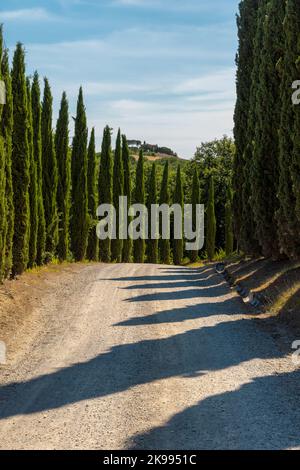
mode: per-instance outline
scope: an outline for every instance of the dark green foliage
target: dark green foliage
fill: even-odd
[[[264,24],[266,9],[266,0],[260,2],[257,17],[257,26],[254,41],[254,58],[252,72],[252,82],[250,90],[248,123],[247,128],[247,136],[248,140],[244,154],[244,162],[243,185],[241,194],[242,206],[242,221],[241,223],[239,245],[243,251],[252,255],[261,255],[261,248],[257,239],[257,226],[254,215],[253,204],[253,183],[254,153],[255,147],[256,111],[258,96],[258,87],[261,63],[261,46],[264,34]]]
[[[113,165],[111,147],[111,130],[109,126],[106,126],[104,130],[102,143],[101,158],[100,166],[99,183],[99,205],[106,204],[112,204],[113,198],[113,190],[112,186],[113,182]],[[110,262],[111,256],[111,241],[109,237],[105,240],[100,240],[99,253],[100,261],[107,263]]]
[[[62,96],[61,105],[55,133],[55,149],[57,162],[58,174],[57,199],[57,206],[59,221],[59,234],[57,251],[59,259],[62,261],[68,259],[70,251],[70,234],[69,236],[70,218],[71,178],[71,164],[69,144],[69,111],[66,93],[64,92]]]
[[[198,172],[197,167],[195,167],[193,177],[192,190],[191,201],[192,207],[193,205],[192,211],[193,225],[192,223],[193,232],[197,231],[196,230],[196,209],[198,204],[199,206],[200,202],[200,184]],[[198,251],[191,251],[190,254],[190,258],[191,262],[196,262],[198,257]]]
[[[28,115],[25,70],[25,53],[22,45],[18,43],[14,54],[12,74],[12,79],[13,111],[12,158],[12,171],[15,213],[15,219],[13,245],[13,263],[12,272],[13,276],[23,273],[28,264],[29,246],[30,213],[29,198],[30,166],[30,153],[28,141]]]
[[[4,279],[5,271],[5,262],[6,240],[7,227],[6,210],[7,210],[5,194],[6,182],[5,161],[6,155],[4,143],[4,139],[0,134],[0,283]]]
[[[10,275],[12,267],[12,253],[14,229],[14,203],[13,192],[12,169],[12,143],[13,121],[13,109],[12,86],[9,64],[8,50],[5,50],[2,57],[2,80],[4,81],[6,89],[6,103],[3,108],[0,129],[0,134],[4,140],[5,160],[5,188],[6,210],[6,228],[5,251],[2,268],[2,276],[6,278]]]
[[[48,80],[45,77],[44,84],[44,94],[42,108],[42,120],[41,124],[42,146],[43,189],[43,195],[45,216],[46,228],[46,251],[50,259],[55,255],[58,242],[58,224],[57,201],[57,194],[58,174],[53,135],[52,128],[52,103],[53,101],[51,91]]]
[[[293,143],[292,166],[292,172],[293,190],[296,201],[296,216],[300,225],[300,136],[299,132],[300,128],[300,106],[295,104],[294,109],[295,117],[293,133]],[[288,16],[291,19],[286,21],[292,21],[292,25],[288,26],[288,34],[295,37],[295,41],[293,45],[293,52],[295,53],[296,59],[297,80],[300,80],[300,43],[299,39],[300,31],[300,5],[299,1],[288,2]],[[296,35],[298,35],[298,41],[296,39]]]
[[[29,258],[28,265],[30,268],[36,265],[37,251],[38,221],[38,192],[37,171],[37,167],[34,155],[33,140],[33,124],[32,113],[31,92],[31,88],[30,81],[28,78],[26,82],[27,94],[28,120],[28,140],[30,156],[30,179],[29,190],[30,212],[30,228],[29,251]]]
[[[214,178],[215,200],[215,211],[217,224],[216,239],[216,247],[224,249],[225,245],[225,214],[226,192],[227,187],[232,185],[232,170],[235,148],[233,140],[225,136],[221,139],[203,143],[197,149],[194,159],[187,163],[185,171],[187,184],[190,184],[190,188],[185,188],[185,194],[191,194],[192,190],[191,185],[193,180],[195,165],[201,177],[200,180],[200,188],[201,202],[205,203],[208,199],[211,174]]]
[[[88,195],[87,172],[88,163],[87,160],[87,144],[88,134],[86,114],[83,98],[82,88],[80,88],[77,105],[77,113],[75,121],[75,132],[73,141],[71,165],[72,167],[72,201],[70,229],[71,235],[71,249],[76,261],[81,261],[85,258],[87,247],[90,223],[88,213]]]
[[[230,187],[228,187],[227,190],[227,195],[225,211],[225,251],[227,256],[229,256],[233,253],[234,243],[233,224],[232,203],[232,191]]]
[[[161,186],[159,204],[161,205],[165,204],[170,205],[169,180],[169,165],[168,161],[165,162],[162,181]],[[170,239],[164,240],[161,238],[159,242],[159,249],[160,261],[164,264],[170,264]],[[160,222],[160,235],[162,235],[161,224],[161,219]]]
[[[157,164],[153,163],[151,172],[148,183],[148,192],[147,205],[149,221],[148,235],[147,250],[147,259],[149,263],[156,264],[158,263],[158,226],[157,229],[157,239],[152,238],[152,233],[151,229],[155,226],[156,221],[152,219],[151,213],[151,209],[152,205],[157,205],[157,193],[156,170],[156,165]]]
[[[260,55],[255,103],[252,109],[255,119],[254,143],[253,148],[253,159],[251,171],[251,188],[252,194],[251,199],[256,227],[256,237],[262,249],[263,256],[268,256],[278,257],[279,253],[278,237],[277,236],[275,215],[278,207],[277,191],[278,183],[278,161],[279,157],[278,124],[280,120],[281,105],[280,98],[280,76],[275,68],[283,52],[283,23],[285,8],[285,0],[272,0],[267,5],[266,9],[261,7],[261,14],[265,17],[262,21],[263,33],[263,40],[261,45],[261,38],[259,34],[256,50],[260,51]]]
[[[284,31],[285,35],[284,50],[284,54],[279,66],[281,77],[281,115],[279,135],[279,144],[280,148],[279,157],[279,187],[278,191],[279,207],[277,214],[280,248],[282,252],[290,258],[295,258],[300,256],[300,225],[296,215],[296,208],[297,200],[292,189],[296,177],[294,161],[295,157],[299,160],[299,155],[294,155],[294,139],[296,139],[299,133],[299,129],[297,129],[294,137],[295,115],[296,107],[292,106],[291,97],[292,90],[291,86],[294,81],[299,79],[299,71],[297,67],[299,40],[299,2],[295,0],[287,0],[286,15],[284,22]]]
[[[126,137],[124,134],[122,137],[122,156],[123,160],[124,178],[124,182],[123,195],[127,197],[127,205],[129,209],[131,202],[131,183],[130,160],[130,156]],[[127,239],[123,241],[122,260],[124,263],[128,263],[131,261],[132,245],[132,241],[130,237],[127,237]]]
[[[236,149],[233,169],[234,173],[233,181],[234,193],[233,205],[234,211],[234,223],[236,236],[240,245],[245,245],[245,234],[241,232],[244,228],[244,208],[242,195],[244,192],[244,185],[247,183],[248,175],[245,164],[246,155],[245,154],[249,139],[248,127],[250,102],[250,91],[252,84],[252,74],[255,56],[254,49],[254,40],[256,33],[259,0],[242,0],[239,6],[239,15],[237,19],[239,46],[236,62],[237,62],[237,99],[234,118],[234,133]]]
[[[6,192],[6,167],[5,163],[6,159],[6,150],[4,136],[1,131],[0,136],[0,283],[4,279],[5,273],[6,246],[7,224],[7,215]],[[0,24],[0,60],[2,60],[3,38],[2,31],[2,27]],[[3,110],[4,105],[0,104],[0,121],[1,123]],[[3,80],[2,73],[2,65],[0,61],[0,80]]]
[[[136,180],[135,185],[134,204],[140,204],[145,205],[145,188],[144,165],[144,158],[143,153],[141,150],[140,153],[136,171]],[[133,245],[134,263],[144,263],[145,255],[145,240],[141,238],[137,239],[139,240],[134,240]]]
[[[116,239],[111,241],[111,260],[120,263],[122,260],[122,249],[123,243],[119,236],[119,230],[123,227],[122,225],[124,221],[124,214],[119,215],[120,208],[119,201],[119,197],[124,195],[124,175],[122,155],[122,151],[121,132],[119,128],[116,142],[116,146],[114,158],[113,181],[113,204],[116,211]]]
[[[215,243],[216,239],[216,228],[215,205],[215,199],[214,184],[214,180],[212,175],[210,179],[209,192],[207,209],[206,238],[206,247],[207,255],[209,260],[213,260],[215,255],[216,247]]]
[[[178,165],[176,180],[175,193],[174,191],[173,203],[176,204],[180,205],[183,210],[184,201],[183,186],[182,187],[181,170],[180,165]],[[182,262],[183,256],[183,235],[181,239],[174,239],[173,246],[173,256],[174,264],[179,266]],[[183,218],[181,222],[183,228]]]
[[[43,179],[42,156],[41,129],[41,106],[40,104],[41,98],[38,72],[35,72],[32,85],[31,93],[32,115],[33,148],[33,153],[36,166],[37,178],[37,204],[38,218],[37,236],[36,259],[36,263],[39,267],[43,264],[45,257],[46,229],[44,208],[43,195]]]
[[[96,228],[97,221],[96,216],[98,204],[97,171],[97,161],[95,145],[95,129],[93,128],[91,133],[90,140],[88,148],[88,204],[89,216],[91,223],[91,228],[89,234],[87,252],[86,258],[93,261],[98,261],[99,255],[99,241],[97,237]]]

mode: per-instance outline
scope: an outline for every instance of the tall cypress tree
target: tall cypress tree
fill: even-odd
[[[36,262],[38,266],[42,265],[45,258],[46,228],[44,207],[43,194],[43,181],[42,158],[41,126],[41,97],[39,79],[38,73],[36,71],[33,78],[31,93],[32,113],[33,145],[33,151],[37,174],[37,206],[38,216],[37,239]]]
[[[196,211],[197,205],[201,204],[200,203],[200,184],[198,172],[197,168],[195,168],[193,176],[192,193],[192,226],[194,233],[196,229]],[[198,257],[198,251],[191,251],[190,254],[190,258],[191,262],[196,262]]]
[[[257,16],[257,24],[254,42],[254,58],[252,72],[252,80],[250,92],[247,132],[248,141],[245,150],[244,156],[243,179],[243,185],[241,194],[242,202],[242,218],[240,230],[240,246],[244,252],[254,255],[261,255],[261,249],[257,239],[257,228],[253,208],[253,182],[252,184],[255,143],[255,133],[257,117],[256,112],[257,108],[258,92],[259,74],[262,56],[262,50],[261,46],[263,42],[264,32],[264,24],[267,4],[267,0],[260,1]]]
[[[241,233],[244,214],[242,193],[245,180],[248,176],[244,170],[245,164],[245,151],[249,141],[248,129],[250,98],[250,94],[252,79],[252,73],[255,55],[254,54],[254,40],[256,32],[259,0],[241,0],[239,7],[239,15],[237,19],[239,46],[236,62],[237,66],[237,75],[236,79],[237,91],[237,98],[234,117],[234,132],[236,151],[234,162],[234,175],[233,179],[234,193],[233,203],[235,232],[240,245],[243,245],[242,235]]]
[[[6,218],[7,224],[5,246],[5,259],[4,272],[3,270],[4,277],[8,277],[10,275],[12,267],[12,254],[14,230],[14,201],[13,192],[12,169],[12,144],[13,122],[13,108],[12,83],[9,66],[9,59],[7,48],[4,52],[2,59],[2,78],[5,84],[6,92],[6,103],[2,111],[2,117],[0,127],[1,131],[0,133],[4,139],[5,151],[5,173],[6,171],[5,180],[6,184],[5,188],[6,208]]]
[[[111,251],[112,261],[115,261],[119,263],[122,261],[122,247],[123,243],[119,236],[119,230],[123,223],[124,218],[124,214],[120,214],[119,196],[123,196],[124,186],[124,175],[122,155],[122,151],[121,132],[119,128],[116,142],[116,146],[114,159],[113,182],[113,201],[114,207],[116,211],[116,239],[112,240],[111,247]]]
[[[124,184],[123,195],[127,197],[127,203],[128,209],[131,205],[131,183],[130,160],[130,155],[126,137],[124,134],[122,137],[122,156],[123,160],[124,178]],[[123,240],[123,248],[122,259],[124,263],[128,263],[131,261],[132,245],[132,240],[128,235],[126,240]]]
[[[170,205],[169,182],[169,163],[167,160],[164,167],[162,182],[161,187],[159,204],[161,205],[165,204],[169,206]],[[170,264],[170,240],[166,240],[162,239],[161,218],[160,221],[160,234],[161,238],[159,243],[160,259],[163,264]]]
[[[106,204],[112,204],[113,198],[113,190],[112,186],[113,180],[113,167],[111,147],[111,130],[109,126],[106,126],[104,130],[103,135],[101,154],[100,168],[99,181],[99,205]],[[107,263],[110,262],[111,256],[111,241],[108,237],[106,240],[101,240],[99,247],[99,255],[100,261]]]
[[[7,215],[6,192],[6,169],[5,165],[6,157],[6,149],[4,143],[4,136],[1,131],[0,136],[0,281],[1,283],[5,275],[5,262],[6,246],[7,224]],[[2,82],[2,59],[3,39],[2,26],[0,26],[0,79]],[[3,105],[4,104],[0,103],[0,123],[2,119]]]
[[[38,194],[37,171],[37,167],[36,162],[34,157],[33,136],[33,121],[32,112],[31,91],[31,87],[29,78],[28,77],[26,82],[27,96],[28,118],[28,138],[30,157],[30,179],[29,190],[30,212],[30,228],[29,251],[29,259],[28,266],[32,267],[36,264],[37,254],[37,247],[38,225]]]
[[[46,250],[50,258],[55,255],[58,242],[58,224],[57,201],[57,195],[58,173],[52,128],[52,106],[53,100],[48,80],[45,77],[44,84],[44,94],[42,108],[42,122],[41,126],[42,132],[42,156],[43,178],[43,195],[46,226]]]
[[[87,258],[92,261],[98,261],[99,255],[99,241],[97,237],[96,230],[96,215],[98,204],[97,172],[97,160],[95,144],[95,129],[93,128],[91,132],[90,140],[88,148],[88,202],[89,216],[91,223],[91,229],[89,233],[88,245],[87,250]]]
[[[55,136],[55,149],[57,162],[58,172],[57,203],[57,207],[59,219],[59,238],[57,250],[59,259],[62,261],[68,259],[70,252],[70,237],[69,233],[70,221],[70,210],[71,188],[71,164],[69,144],[69,108],[66,93],[63,92]]]
[[[300,225],[300,137],[299,133],[300,125],[300,108],[299,104],[294,106],[295,119],[294,123],[293,142],[292,167],[292,171],[293,189],[294,195],[296,202],[296,216]],[[294,44],[294,52],[297,56],[296,61],[296,65],[298,80],[300,76],[300,44],[299,40],[300,30],[300,3],[297,1],[293,1],[288,7],[288,15],[293,17],[291,27],[294,29],[289,29],[289,33],[293,36],[298,38]]]
[[[134,201],[136,204],[140,204],[145,205],[145,192],[144,169],[144,159],[143,152],[141,149],[139,156],[136,173],[135,194]],[[134,241],[133,245],[134,249],[133,248],[134,256],[134,263],[144,263],[145,257],[145,240],[141,238]]]
[[[12,170],[15,214],[15,220],[13,246],[13,263],[12,272],[13,276],[23,273],[28,264],[29,246],[30,211],[29,200],[30,164],[30,153],[28,141],[28,115],[25,70],[25,53],[22,44],[18,42],[15,52],[13,60],[12,78],[13,110],[13,122],[12,151]]]
[[[76,261],[81,261],[85,258],[86,254],[88,239],[90,221],[88,215],[88,197],[87,174],[87,143],[88,135],[86,113],[83,98],[82,88],[80,87],[77,105],[77,113],[75,121],[75,131],[72,149],[72,198],[71,221],[70,225],[71,231],[71,248]]]
[[[206,231],[207,229],[206,240],[206,249],[208,258],[211,262],[214,258],[215,254],[216,229],[215,205],[215,200],[214,181],[213,176],[210,177],[209,192],[208,198],[207,215],[207,226]]]
[[[179,204],[183,210],[184,199],[182,182],[181,175],[181,169],[179,164],[177,170],[177,171],[175,191],[173,200],[174,204]],[[183,238],[179,239],[174,239],[173,252],[173,256],[174,264],[179,266],[182,262],[183,256]],[[181,222],[183,227],[183,219]]]
[[[158,264],[158,232],[156,239],[152,239],[152,228],[156,222],[156,221],[152,219],[151,206],[157,204],[157,192],[156,169],[156,164],[153,162],[151,172],[148,183],[148,196],[147,203],[149,222],[148,234],[147,251],[147,259],[149,263],[154,264]],[[157,227],[157,233],[159,228]]]
[[[278,163],[279,157],[278,124],[280,120],[281,105],[280,100],[280,76],[276,70],[276,66],[283,53],[283,24],[285,9],[285,0],[272,0],[267,4],[264,18],[262,22],[263,32],[263,43],[258,45],[261,51],[260,61],[256,86],[257,90],[255,108],[255,122],[253,160],[251,173],[252,189],[252,195],[251,199],[253,206],[254,217],[256,224],[256,237],[262,249],[262,254],[267,257],[279,257],[279,247],[277,233],[274,229],[276,222],[275,216],[278,206],[277,192],[278,182]]]
[[[279,69],[281,74],[281,114],[279,134],[279,145],[280,149],[279,156],[279,188],[278,192],[279,206],[277,213],[279,239],[281,250],[284,254],[291,258],[295,258],[300,256],[300,242],[299,237],[300,229],[300,225],[296,217],[296,199],[293,190],[293,175],[294,167],[293,162],[294,140],[295,111],[291,101],[292,83],[299,78],[299,72],[296,65],[298,59],[297,50],[299,38],[299,3],[295,0],[288,0],[286,5],[286,14],[284,22],[284,29],[285,37],[283,58],[279,65]]]
[[[227,190],[227,194],[225,210],[225,251],[227,256],[230,256],[233,252],[234,239],[233,230],[233,226],[232,205],[232,191],[230,187],[228,187]]]

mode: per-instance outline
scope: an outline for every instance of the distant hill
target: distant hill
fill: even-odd
[[[128,144],[131,154],[134,159],[138,159],[139,151],[143,150],[145,158],[149,161],[155,161],[167,159],[182,160],[173,150],[167,147],[161,147],[157,145],[149,144],[145,142],[143,143],[139,140],[128,140]]]

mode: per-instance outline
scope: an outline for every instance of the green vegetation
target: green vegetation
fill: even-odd
[[[298,0],[266,0],[259,2],[251,0],[242,0],[240,4],[240,13],[238,19],[239,41],[237,81],[237,101],[235,115],[235,131],[236,151],[233,180],[234,196],[233,209],[235,233],[240,248],[247,254],[261,255],[278,259],[284,256],[296,260],[300,255],[300,222],[299,213],[300,189],[299,137],[300,107],[292,104],[292,85],[300,76],[299,58],[300,54],[299,38],[300,30],[300,5]]]
[[[44,81],[44,94],[42,108],[41,134],[42,136],[42,157],[43,179],[43,194],[46,228],[46,246],[47,258],[50,259],[55,255],[58,242],[58,224],[57,201],[57,193],[58,175],[57,164],[54,145],[52,127],[52,106],[53,100],[49,83],[46,78]]]
[[[136,171],[136,183],[134,195],[134,204],[140,204],[145,205],[145,188],[144,165],[144,160],[143,151],[140,151],[140,153]],[[141,238],[133,241],[135,242],[133,244],[134,260],[135,263],[143,263],[145,259],[145,240]],[[144,231],[143,221],[141,221],[140,228],[141,233]]]
[[[122,247],[123,243],[119,235],[120,231],[122,228],[124,214],[120,213],[120,209],[119,198],[124,195],[124,173],[122,155],[122,149],[121,132],[119,128],[116,142],[116,146],[114,158],[113,181],[113,204],[116,211],[116,224],[115,228],[116,234],[116,239],[111,241],[111,257],[112,261],[121,262],[122,260]]]
[[[216,249],[216,228],[215,205],[215,200],[214,181],[213,176],[210,177],[209,192],[208,204],[207,211],[207,224],[206,247],[207,255],[209,260],[213,260],[215,255]]]
[[[30,215],[29,194],[30,172],[30,152],[28,140],[28,114],[26,85],[25,68],[25,53],[22,45],[18,42],[13,59],[12,80],[13,112],[12,151],[12,170],[14,201],[15,215],[13,246],[13,259],[12,274],[15,276],[23,273],[27,267],[29,258]]]
[[[75,133],[73,141],[71,164],[72,186],[72,201],[70,230],[71,236],[71,246],[72,252],[76,261],[81,261],[85,259],[88,241],[89,227],[90,223],[88,213],[88,194],[87,171],[88,167],[87,154],[87,144],[88,134],[86,114],[84,105],[82,88],[80,87],[77,105],[77,113],[75,121]]]
[[[98,161],[96,153],[95,140],[95,129],[93,128],[91,133],[90,140],[88,148],[88,204],[89,216],[91,223],[91,228],[89,234],[88,244],[87,251],[87,258],[91,261],[98,261],[99,255],[99,241],[97,237],[96,230],[96,215],[98,203],[98,195],[97,178],[98,174],[97,169]]]
[[[59,238],[57,250],[59,259],[64,260],[68,259],[70,252],[70,237],[69,233],[70,223],[70,212],[71,190],[71,163],[69,145],[69,113],[67,97],[65,91],[62,96],[60,110],[56,128],[55,139],[55,148],[58,170],[57,206],[59,219]]]

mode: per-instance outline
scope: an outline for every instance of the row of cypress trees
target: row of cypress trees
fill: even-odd
[[[236,156],[234,166],[234,198],[233,202],[235,231],[241,249],[248,254],[277,258],[285,255],[291,259],[300,257],[300,141],[299,137],[300,119],[300,107],[292,104],[293,82],[300,79],[300,0],[242,0],[238,20],[239,49],[237,57],[237,100],[235,114],[235,126]]]
[[[141,150],[136,167],[135,185],[132,180],[132,164],[126,137],[118,132],[115,151],[112,151],[111,129],[108,125],[104,128],[100,159],[96,153],[95,130],[91,130],[89,141],[86,113],[82,87],[79,91],[72,146],[69,135],[69,107],[66,93],[63,92],[55,131],[53,131],[53,100],[49,81],[45,77],[43,93],[41,97],[40,81],[37,71],[31,79],[26,76],[24,47],[18,42],[13,59],[12,71],[10,70],[8,51],[4,47],[1,27],[0,38],[0,79],[6,83],[6,104],[0,106],[0,281],[9,276],[14,277],[35,266],[40,266],[56,257],[61,261],[73,259],[77,261],[88,260],[107,262],[122,262],[181,263],[184,255],[184,240],[163,240],[162,238],[136,241],[119,239],[99,241],[96,233],[97,217],[97,207],[101,204],[113,204],[117,212],[116,233],[123,222],[124,213],[119,219],[119,196],[126,196],[129,207],[133,202],[145,205],[174,203],[184,206],[184,192],[180,164],[178,168],[174,193],[170,194],[169,162],[165,163],[160,190],[157,178],[157,168],[154,162],[148,181],[145,181],[145,160]],[[215,222],[213,181],[211,181],[210,198],[207,217],[208,232],[207,249],[212,259],[215,251]],[[193,206],[200,203],[199,175],[195,169],[192,191]],[[199,252],[191,252],[191,260],[196,260]],[[149,230],[152,226],[150,217]]]

